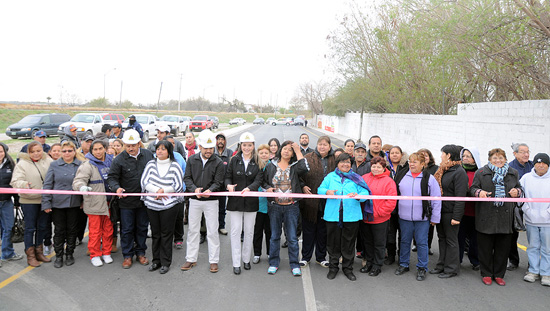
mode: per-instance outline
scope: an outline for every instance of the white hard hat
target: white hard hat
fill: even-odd
[[[170,133],[171,131],[170,127],[167,125],[163,124],[159,126],[157,130],[160,132],[166,132]]]
[[[129,129],[124,132],[122,140],[124,144],[138,144],[141,140],[139,133],[135,130],[133,129]]]
[[[249,142],[255,143],[255,138],[253,134],[249,132],[245,132],[241,134],[239,140],[240,143]]]
[[[214,148],[216,145],[216,138],[214,134],[210,130],[206,129],[201,132],[198,137],[198,144],[204,148]]]

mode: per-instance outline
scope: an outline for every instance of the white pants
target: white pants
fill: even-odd
[[[202,201],[190,198],[189,203],[188,228],[187,245],[187,251],[186,260],[189,262],[196,262],[198,257],[200,232],[202,214],[204,213],[207,229],[207,237],[209,257],[210,264],[219,262],[220,243],[219,240],[218,228],[219,224],[218,219],[218,200],[214,200]]]
[[[231,244],[233,267],[241,267],[241,257],[243,262],[250,263],[250,260],[253,247],[253,242],[254,228],[256,216],[256,212],[249,212],[227,211],[230,217],[231,230]],[[240,239],[243,228],[244,223],[244,238],[242,248],[242,254],[241,251],[241,241]]]

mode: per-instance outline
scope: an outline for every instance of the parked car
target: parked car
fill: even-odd
[[[101,131],[102,126],[105,124],[109,124],[114,125],[118,121],[108,120],[104,120],[103,117],[104,114],[94,113],[79,113],[74,116],[67,122],[65,122],[59,125],[57,132],[61,137],[64,135],[64,128],[69,125],[74,124],[77,128],[77,136],[81,138],[83,136],[88,134],[93,136]]]
[[[270,125],[277,120],[277,119],[273,117],[268,117],[270,118],[266,119],[265,124],[270,124]]]
[[[240,125],[246,124],[246,120],[245,120],[242,118],[235,118],[229,121],[229,125],[235,125],[233,124]]]
[[[30,138],[34,137],[35,133],[41,130],[45,131],[47,135],[56,135],[59,125],[71,119],[71,117],[67,114],[53,113],[51,114],[35,114],[26,116],[16,123],[9,126],[6,130],[6,135],[13,139],[16,139],[21,137]]]
[[[288,126],[293,124],[293,122],[292,118],[279,118],[278,120],[274,121],[271,123],[273,126],[278,125],[286,125]]]
[[[115,121],[114,124],[118,123],[120,124],[124,123],[125,119],[125,118],[122,114],[110,113],[106,113],[102,115],[103,120],[110,121]]]
[[[303,118],[298,118],[298,117],[294,119],[294,125],[299,126],[297,125],[305,126],[305,119]]]
[[[212,129],[213,124],[211,120],[209,120],[207,115],[196,115],[191,121],[189,128],[189,130],[193,131],[198,130],[198,131],[206,129]]]
[[[170,127],[172,133],[176,136],[178,136],[182,132],[184,136],[185,135],[189,125],[189,122],[187,118],[182,116],[172,115],[165,115],[160,118],[159,125],[164,124]]]
[[[214,129],[218,129],[219,127],[219,119],[217,117],[213,116],[208,116],[208,120],[212,121],[212,128]]]
[[[253,122],[253,124],[258,124],[262,125],[265,124],[265,120],[262,118],[256,118]]]
[[[160,121],[158,117],[154,115],[148,114],[135,114],[136,120],[142,127],[144,133],[142,139],[142,143],[147,143],[151,136],[157,136],[157,130]],[[128,121],[122,124],[123,129],[126,129],[128,126]]]

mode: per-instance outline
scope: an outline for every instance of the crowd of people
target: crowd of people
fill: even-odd
[[[291,274],[298,277],[314,257],[317,264],[328,269],[327,279],[335,279],[340,269],[350,281],[355,281],[354,266],[355,257],[363,258],[359,272],[375,277],[398,260],[394,275],[403,275],[410,271],[411,252],[417,253],[416,280],[424,281],[429,273],[444,279],[458,276],[466,252],[473,270],[480,271],[482,283],[504,285],[505,271],[519,268],[518,232],[514,226],[517,207],[522,209],[529,244],[527,251],[529,262],[524,280],[550,286],[550,202],[515,203],[498,201],[437,200],[438,197],[550,198],[550,157],[544,153],[535,154],[532,162],[527,144],[513,144],[514,160],[508,163],[504,150],[497,148],[490,150],[485,162],[476,148],[449,144],[441,147],[441,164],[436,166],[432,151],[423,148],[408,154],[397,145],[383,145],[381,137],[372,135],[367,144],[346,140],[343,148],[334,149],[329,136],[319,136],[314,148],[309,148],[309,136],[303,133],[296,142],[273,139],[261,145],[250,132],[241,133],[236,151],[228,149],[225,135],[204,130],[197,137],[188,132],[183,144],[171,136],[169,127],[160,127],[156,140],[144,147],[137,123],[127,130],[106,125],[98,135],[78,138],[74,127],[68,126],[60,143],[48,146],[40,132],[19,154],[16,163],[9,155],[7,146],[0,142],[0,186],[27,189],[74,190],[84,192],[112,192],[112,196],[45,194],[1,195],[2,261],[22,260],[22,255],[15,253],[10,238],[14,220],[13,208],[21,206],[25,219],[24,244],[28,265],[35,267],[51,260],[48,256],[54,248],[56,269],[74,264],[74,250],[82,241],[87,221],[89,234],[88,253],[93,266],[113,263],[111,253],[116,252],[119,230],[123,269],[131,268],[135,261],[165,275],[170,270],[173,248],[183,249],[184,224],[188,224],[185,264],[180,269],[186,272],[197,265],[199,245],[207,240],[209,270],[214,273],[219,271],[220,245],[219,234],[230,235],[233,274],[238,275],[259,263],[264,253],[268,259],[268,274],[276,274],[281,265],[280,248],[287,248]],[[428,268],[434,229],[437,231],[439,256],[432,270]],[[148,230],[152,240],[152,262],[146,258]],[[369,195],[403,196],[403,199],[365,199]],[[292,194],[339,195],[325,200],[315,196],[303,198]],[[268,194],[260,196],[243,195],[250,190]],[[170,195],[183,192],[195,194],[186,197]],[[225,229],[226,212],[230,220],[230,230]],[[131,196],[130,193],[151,193],[146,196]],[[216,192],[227,192],[228,196],[210,195]],[[411,200],[410,197],[426,197],[426,200]],[[301,255],[298,241],[301,236],[302,242]]]

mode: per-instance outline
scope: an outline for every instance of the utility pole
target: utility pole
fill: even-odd
[[[161,82],[160,85],[159,95],[157,105],[157,114],[160,108],[160,102],[161,94],[162,90],[163,82]]]
[[[123,82],[121,79],[120,91],[119,100],[119,105],[121,109],[122,107],[122,102],[121,100],[122,96]]]
[[[182,80],[183,74],[180,74],[180,83],[179,87],[178,104],[178,113],[181,109],[181,101],[180,103],[181,95],[181,90]]]

